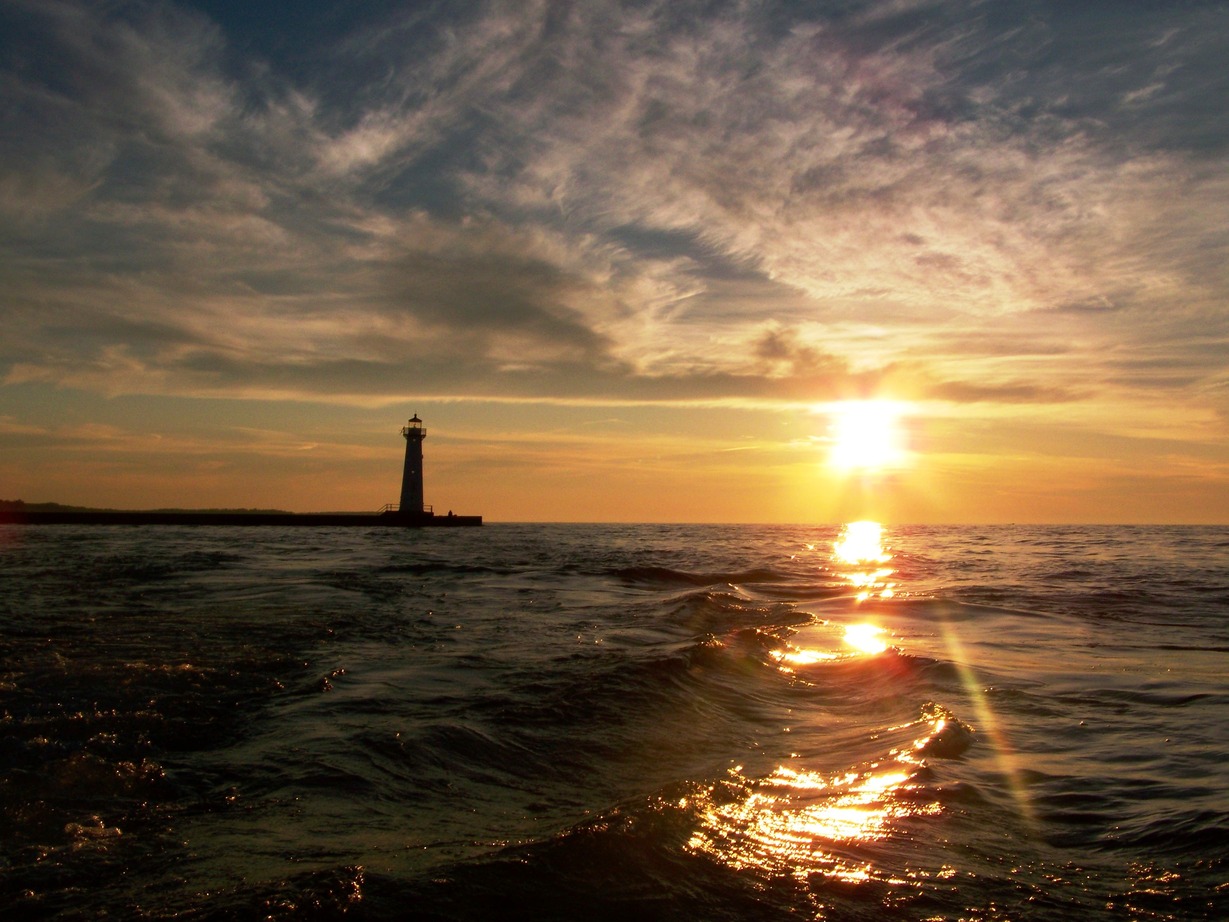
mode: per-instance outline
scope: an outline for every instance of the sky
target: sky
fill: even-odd
[[[886,0],[310,2],[0,0],[0,498],[121,508],[198,507],[369,510],[398,499],[406,418],[423,418],[427,503],[494,521],[882,522],[1229,522],[1229,3],[1192,0]],[[857,438],[878,446],[857,461]]]

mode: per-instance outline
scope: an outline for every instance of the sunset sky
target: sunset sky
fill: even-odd
[[[231,506],[364,511],[398,499],[405,419],[424,418],[427,503],[496,520],[831,522],[871,516],[889,522],[1229,522],[1229,5],[1223,2],[898,0],[558,2],[0,2],[0,498],[128,508]],[[848,421],[882,418],[869,458],[849,460]]]

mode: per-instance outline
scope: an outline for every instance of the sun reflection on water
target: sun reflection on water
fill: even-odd
[[[847,523],[833,546],[836,559],[844,563],[855,564],[870,562],[885,562],[891,557],[885,553],[882,544],[882,527],[880,523],[868,520]]]
[[[838,658],[836,653],[809,649],[792,649],[783,651],[773,651],[771,655],[779,662],[788,667],[803,667],[822,662],[832,661]]]
[[[838,566],[840,575],[857,590],[856,598],[861,602],[874,597],[886,599],[894,597],[896,584],[887,580],[895,571],[883,565],[891,560],[891,556],[883,547],[883,529],[881,523],[866,520],[847,523],[833,546],[833,560]]]
[[[930,711],[914,724],[900,729],[921,728],[922,734],[910,745],[865,768],[840,774],[826,774],[781,766],[765,778],[747,781],[735,769],[730,779],[737,796],[716,798],[711,791],[701,806],[700,824],[689,841],[689,850],[705,854],[739,871],[747,870],[771,876],[788,876],[807,883],[816,875],[855,885],[875,878],[892,883],[905,883],[879,869],[864,848],[893,834],[901,822],[913,817],[938,815],[943,811],[936,797],[929,794],[918,776],[923,766],[921,758],[948,723],[947,715]]]
[[[885,600],[895,598],[897,584],[889,579],[895,571],[886,565],[892,558],[883,543],[883,527],[878,522],[863,520],[846,524],[832,546],[831,562],[832,572],[856,590],[854,598],[858,605],[873,598]],[[793,642],[769,653],[783,672],[792,673],[809,666],[861,656],[876,656],[889,650],[890,644],[883,628],[866,620],[840,625],[824,621],[815,624],[803,632],[797,632]],[[818,551],[816,545],[806,545],[809,551]]]
[[[860,652],[868,654],[876,654],[884,652],[889,648],[886,641],[882,639],[883,629],[875,625],[867,623],[846,625],[844,639],[845,643]]]
[[[809,770],[792,761],[759,778],[745,778],[737,768],[725,783],[715,785],[689,806],[698,810],[698,822],[688,842],[689,849],[743,872],[798,881],[818,895],[825,881],[848,886],[870,885],[887,905],[927,879],[948,877],[957,872],[947,865],[938,873],[902,867],[894,843],[909,835],[909,822],[944,814],[944,788],[935,780],[944,774],[926,766],[934,760],[959,759],[974,742],[975,730],[942,705],[928,700],[917,719],[878,729],[870,739],[892,747],[887,754],[843,772]],[[802,685],[823,685],[830,678],[857,686],[907,681],[917,656],[890,644],[892,635],[875,621],[909,623],[909,602],[879,603],[897,596],[891,552],[884,545],[884,528],[875,521],[849,522],[833,542],[826,572],[854,589],[830,600],[832,609],[849,617],[818,618],[789,632],[771,654],[778,669]],[[982,727],[1005,763],[1007,746],[994,732],[994,721],[978,682],[954,638],[949,637],[949,651]],[[818,557],[822,547],[809,547]]]

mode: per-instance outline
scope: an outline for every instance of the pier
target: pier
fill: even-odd
[[[423,465],[422,443],[427,434],[416,414],[401,431],[406,443],[400,503],[387,504],[376,512],[295,513],[278,511],[210,510],[160,510],[136,511],[101,509],[55,508],[24,508],[24,504],[14,504],[7,508],[0,508],[0,524],[47,525],[128,525],[320,527],[470,527],[483,525],[481,515],[436,515],[432,506],[424,504]]]
[[[482,525],[483,520],[481,515],[453,515],[437,516],[432,513],[402,514],[397,512],[363,513],[220,512],[185,510],[128,511],[83,509],[62,511],[20,510],[0,510],[0,524],[49,525],[148,525],[324,527],[461,527]]]

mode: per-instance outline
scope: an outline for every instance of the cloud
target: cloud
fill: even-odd
[[[502,3],[386,10],[364,20],[334,14],[345,27],[289,54],[228,22],[169,2],[105,8],[62,1],[6,6],[0,153],[0,280],[6,291],[0,372],[9,383],[38,381],[99,391],[329,397],[373,403],[409,393],[569,401],[807,401],[894,382],[955,401],[1062,402],[1119,387],[1151,387],[1139,361],[1184,367],[1151,384],[1223,396],[1222,358],[1189,342],[1226,336],[1225,124],[1215,107],[1227,86],[1218,55],[1229,27],[1214,7],[1057,9],[1037,2],[1005,8],[960,0],[844,4]]]
[[[927,388],[926,396],[933,399],[946,400],[958,403],[977,403],[1018,404],[1039,403],[1050,404],[1072,402],[1088,395],[1059,386],[1022,382],[985,385],[959,381],[942,381]]]

